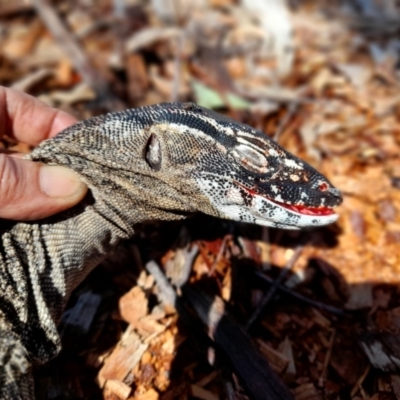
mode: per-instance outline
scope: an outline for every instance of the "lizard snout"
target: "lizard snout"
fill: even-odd
[[[330,187],[329,189],[329,193],[336,199],[336,205],[340,205],[342,203],[343,199],[342,195],[340,191],[334,187]]]

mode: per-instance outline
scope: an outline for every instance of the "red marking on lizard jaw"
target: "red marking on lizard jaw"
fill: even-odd
[[[308,207],[304,205],[298,205],[288,204],[276,201],[271,198],[266,196],[262,196],[254,190],[245,187],[237,182],[234,182],[248,192],[252,196],[258,195],[259,196],[264,197],[269,200],[283,208],[290,210],[303,215],[325,216],[334,214],[334,212],[331,208],[320,206],[322,207]],[[328,185],[322,182],[319,189],[323,191],[328,189]]]
[[[270,200],[284,208],[291,210],[304,215],[330,215],[335,214],[333,210],[327,207],[309,207],[302,205],[291,205],[275,201],[271,199]]]

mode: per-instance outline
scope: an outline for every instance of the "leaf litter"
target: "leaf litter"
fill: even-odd
[[[255,393],[252,377],[236,365],[226,346],[240,347],[232,338],[222,337],[217,324],[243,334],[245,350],[241,357],[251,353],[266,359],[297,399],[394,399],[400,397],[400,300],[399,283],[400,261],[400,218],[399,31],[400,9],[395,2],[366,1],[308,2],[256,2],[228,0],[186,0],[66,1],[22,0],[12,2],[0,1],[0,84],[30,93],[48,104],[83,118],[114,110],[165,101],[196,101],[258,128],[325,174],[344,194],[344,203],[337,209],[340,217],[334,226],[303,232],[286,232],[197,216],[185,222],[144,225],[133,240],[122,245],[74,292],[59,331],[63,333],[64,351],[57,359],[36,371],[39,398],[72,398],[157,400],[178,399],[268,398],[266,393]],[[28,152],[28,146],[3,138],[1,147],[16,151]],[[286,276],[281,276],[299,245],[302,249]],[[201,322],[209,306],[213,317]],[[272,292],[271,286],[276,279],[281,279]],[[153,261],[152,274],[145,268]],[[261,367],[253,374],[266,373]]]

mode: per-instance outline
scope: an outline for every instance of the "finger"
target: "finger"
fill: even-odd
[[[1,152],[8,155],[11,157],[17,158],[21,159],[26,156],[26,153],[16,152]]]
[[[84,196],[87,190],[86,185],[83,184],[76,173],[64,167],[58,166],[49,166],[26,160],[10,157],[4,154],[0,154],[0,218],[18,220],[35,220],[49,216],[66,209],[78,203]]]
[[[26,156],[27,154],[28,153],[23,153],[10,150],[4,149],[3,148],[0,152],[1,154],[5,154],[11,156],[11,157],[22,158]]]
[[[11,89],[0,86],[0,137],[6,134],[13,137],[19,141],[33,145],[38,145],[41,141],[54,136],[59,132],[69,126],[77,122],[74,117],[62,111],[53,108],[27,94]]]

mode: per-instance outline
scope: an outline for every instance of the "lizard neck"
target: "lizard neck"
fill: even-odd
[[[46,231],[45,239],[47,248],[57,249],[50,255],[49,265],[56,266],[64,276],[64,284],[58,288],[59,293],[63,294],[63,305],[62,310],[72,291],[86,276],[96,266],[105,258],[106,254],[113,250],[121,240],[131,238],[135,232],[135,225],[152,220],[176,220],[184,218],[191,212],[196,211],[184,199],[182,195],[166,184],[146,175],[139,175],[131,176],[128,183],[121,173],[118,178],[113,177],[112,185],[109,181],[99,188],[97,175],[95,187],[86,177],[90,192],[83,202],[72,209],[52,217],[38,225],[42,231]],[[65,242],[53,240],[59,236],[63,237]],[[114,186],[115,193],[111,190],[103,190]]]

